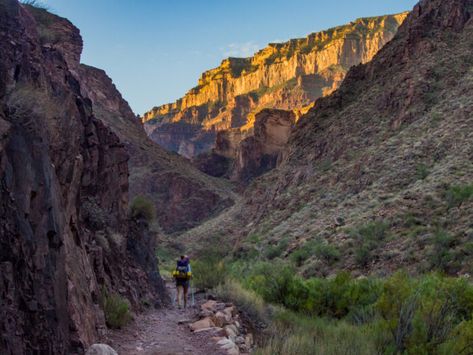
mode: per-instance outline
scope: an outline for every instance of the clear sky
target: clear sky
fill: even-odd
[[[106,70],[135,112],[141,114],[154,106],[174,101],[196,85],[201,72],[219,65],[222,59],[229,56],[249,56],[270,42],[286,40],[291,38],[304,37],[309,33],[350,22],[356,18],[400,12],[411,9],[417,1],[413,0],[126,0],[41,0],[53,12],[69,19],[80,29],[84,40],[83,62]]]

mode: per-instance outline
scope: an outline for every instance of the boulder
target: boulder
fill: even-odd
[[[245,336],[245,344],[248,349],[249,349],[253,346],[254,342],[253,335],[250,333]]]
[[[205,309],[206,310],[202,310],[199,314],[200,319],[201,318],[212,317],[214,314],[215,313],[209,310]]]
[[[95,344],[90,347],[86,353],[86,355],[118,355],[118,354],[113,348],[106,344]]]
[[[237,337],[238,334],[234,327],[230,326],[225,326],[224,329],[225,332],[228,337],[233,340]]]
[[[237,312],[236,313],[236,308],[232,306],[230,307],[226,307],[223,311],[224,313],[230,317],[230,319],[235,316],[236,316]]]
[[[201,309],[203,312],[207,311],[214,312],[214,314],[217,310],[217,302],[213,300],[210,300],[205,303],[201,305]]]
[[[235,347],[227,350],[227,354],[232,355],[239,355],[240,353],[239,349],[236,345]]]
[[[215,325],[212,320],[211,318],[207,317],[191,324],[190,327],[192,331],[197,331],[202,329],[215,327]]]
[[[218,311],[212,318],[212,319],[217,326],[222,327],[231,323],[232,319],[232,317],[227,314],[220,311]]]

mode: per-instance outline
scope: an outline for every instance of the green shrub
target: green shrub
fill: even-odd
[[[453,260],[454,255],[451,251],[452,243],[453,245],[454,240],[446,231],[442,230],[437,230],[434,234],[432,240],[432,249],[428,256],[431,267],[443,271],[447,271],[449,265]]]
[[[291,252],[290,258],[295,264],[295,265],[299,267],[303,265],[306,260],[312,255],[312,251],[310,245],[306,245],[301,247],[292,253]]]
[[[287,240],[283,240],[274,245],[269,246],[267,251],[266,252],[266,257],[271,260],[280,257],[282,253],[286,250],[288,245],[288,241]]]
[[[292,293],[300,291],[295,289],[296,278],[294,269],[281,263],[272,262],[274,263],[258,263],[253,269],[247,279],[245,285],[263,297],[266,302],[285,305],[289,305],[296,296]]]
[[[442,344],[455,335],[455,328],[465,320],[471,319],[473,308],[473,287],[463,279],[448,278],[437,275],[428,275],[416,280],[403,273],[398,273],[386,281],[383,292],[378,302],[377,306],[384,321],[384,325],[391,335],[391,347],[397,352],[405,352],[419,354],[429,354],[438,353]]]
[[[215,292],[217,296],[236,305],[240,311],[244,312],[252,321],[258,324],[268,324],[270,320],[271,308],[262,298],[262,297],[255,292],[245,288],[237,281],[233,279],[227,279],[225,283],[223,283],[216,287]]]
[[[473,287],[466,278],[451,278],[435,274],[413,277],[401,271],[386,279],[374,278],[353,279],[348,273],[342,273],[333,278],[313,278],[306,280],[299,277],[292,268],[280,261],[271,263],[241,264],[234,268],[234,274],[243,278],[242,285],[251,291],[246,291],[239,285],[225,290],[226,298],[240,298],[252,314],[263,314],[271,325],[267,331],[267,341],[261,344],[259,354],[303,354],[310,353],[333,354],[435,354],[468,353],[473,346],[471,342],[473,338]],[[263,301],[279,305],[279,307],[266,307]]]
[[[316,354],[332,355],[339,354],[375,354],[375,344],[372,333],[366,328],[353,326],[342,321],[336,322],[331,321],[320,318],[313,318],[287,311],[279,311],[275,315],[272,325],[268,331],[269,337],[256,352],[256,354],[272,355],[277,354],[283,355]]]
[[[447,203],[449,208],[456,207],[461,207],[462,204],[473,197],[473,184],[468,185],[463,185],[451,186],[447,189],[446,194]]]
[[[305,261],[311,257],[311,256],[315,256],[324,261],[328,264],[331,265],[340,259],[340,251],[334,246],[330,244],[325,243],[319,240],[314,240],[308,242],[295,251],[291,254],[290,259],[299,267],[303,265]]]
[[[106,320],[107,326],[116,329],[121,328],[127,324],[131,320],[131,316],[129,303],[127,299],[115,294],[110,295],[106,294],[103,297],[103,308]]]
[[[424,164],[418,164],[416,168],[416,176],[418,180],[425,180],[428,176],[430,173],[428,166]]]
[[[204,289],[212,289],[225,282],[228,275],[228,271],[226,262],[223,256],[217,250],[209,250],[199,256],[197,259],[192,262],[192,267],[193,281],[196,287]]]
[[[334,246],[330,244],[327,244],[321,243],[317,245],[316,246],[314,251],[316,256],[322,259],[328,263],[330,265],[334,264],[334,263],[340,259],[340,251]]]
[[[381,242],[386,239],[390,225],[384,221],[374,221],[358,227],[350,231],[350,235],[356,241],[355,254],[355,261],[361,266],[365,266],[372,260],[372,251],[380,246]]]
[[[153,221],[156,217],[156,211],[154,203],[147,198],[143,196],[138,196],[134,198],[134,199],[130,207],[130,211],[131,217],[136,218],[143,218],[149,222]]]

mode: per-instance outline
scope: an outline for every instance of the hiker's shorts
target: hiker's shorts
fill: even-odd
[[[176,279],[176,287],[183,287],[184,289],[188,289],[189,285],[189,280],[184,280]]]

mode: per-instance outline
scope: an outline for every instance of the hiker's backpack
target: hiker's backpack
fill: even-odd
[[[177,266],[174,272],[173,273],[173,277],[177,278],[175,279],[186,280],[191,278],[191,273],[189,267],[190,266],[186,263],[184,263],[178,262]]]

